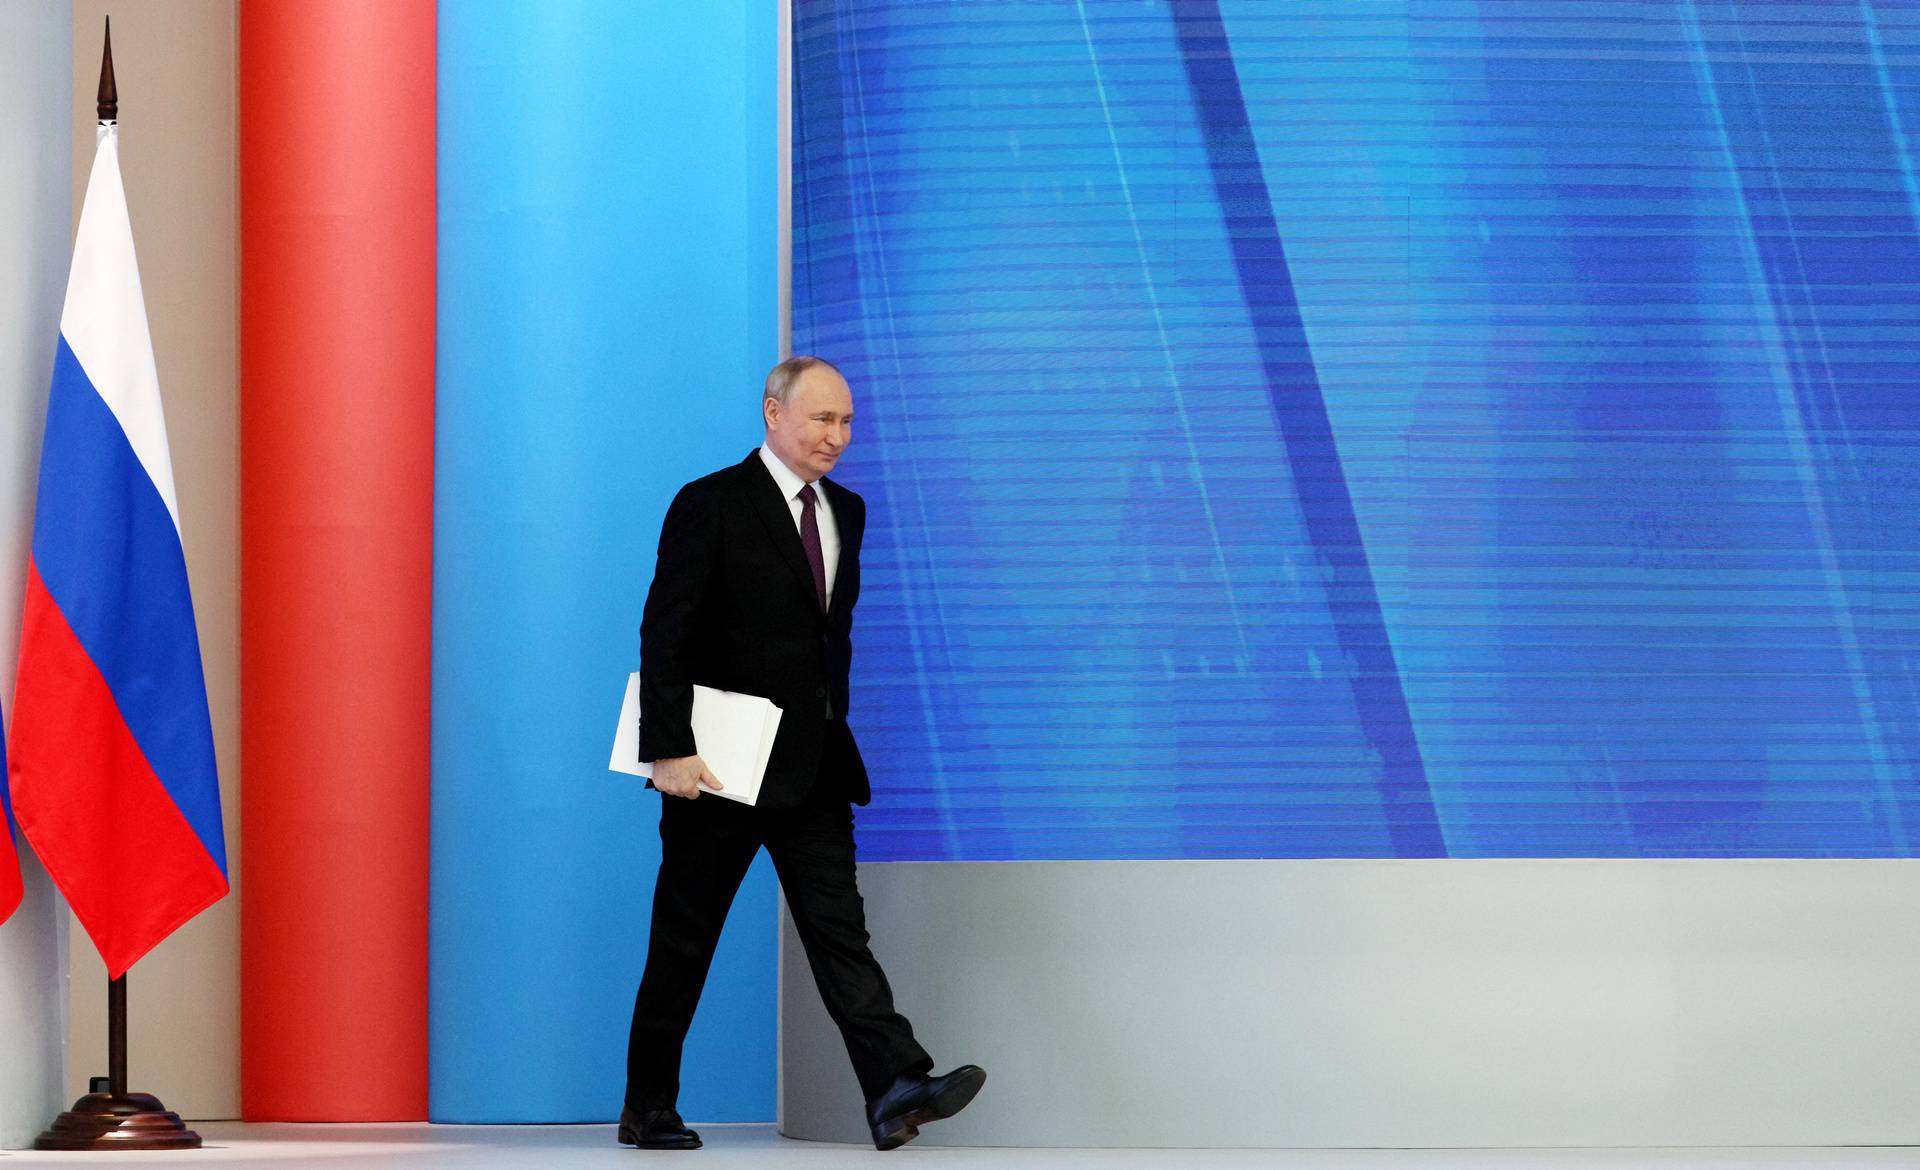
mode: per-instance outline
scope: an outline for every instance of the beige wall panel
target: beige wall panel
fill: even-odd
[[[111,13],[120,104],[121,158],[164,402],[220,773],[233,893],[172,936],[134,968],[128,978],[130,1081],[190,1119],[239,1117],[239,949],[238,598],[238,303],[236,43],[237,0],[74,0],[74,215],[77,219],[93,156],[95,105],[103,19]],[[71,945],[72,1005],[70,1080],[74,1095],[84,1091],[87,1076],[106,1072],[106,970],[76,922]]]

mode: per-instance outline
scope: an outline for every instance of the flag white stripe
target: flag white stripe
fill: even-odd
[[[117,152],[117,126],[105,125],[98,129],[96,151],[76,239],[60,329],[80,365],[117,420],[139,460],[162,497],[178,532],[179,516],[156,369]]]

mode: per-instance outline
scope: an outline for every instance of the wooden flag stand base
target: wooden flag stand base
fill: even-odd
[[[146,1093],[113,1094],[94,1093],[81,1097],[70,1110],[61,1114],[34,1142],[35,1150],[50,1151],[201,1149],[202,1139],[156,1098]]]
[[[34,1149],[65,1151],[196,1149],[202,1146],[201,1138],[152,1094],[127,1092],[126,1027],[126,987],[124,975],[109,984],[109,1063],[108,1092],[92,1092],[80,1098],[69,1111],[63,1113],[35,1140]]]

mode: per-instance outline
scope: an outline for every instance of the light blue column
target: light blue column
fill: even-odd
[[[34,506],[39,450],[69,255],[72,224],[72,15],[70,2],[0,3],[0,255],[10,258],[0,269],[0,616],[0,703],[10,715],[26,558]],[[22,836],[18,841],[25,884],[24,901],[0,929],[0,1149],[23,1148],[66,1106],[67,910]]]
[[[612,1120],[620,1108],[628,1020],[645,950],[658,848],[658,796],[606,768],[624,680],[637,663],[637,629],[663,511],[678,485],[739,459],[760,440],[756,389],[776,354],[776,5],[764,2],[687,3],[581,0],[549,5],[468,0],[440,8],[439,309],[432,784],[431,1117],[452,1122]],[[688,1046],[680,1108],[690,1121],[770,1121],[774,1115],[774,884],[763,856],[737,900]]]

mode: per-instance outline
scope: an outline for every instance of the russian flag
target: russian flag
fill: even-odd
[[[0,827],[5,830],[0,835],[0,924],[4,923],[18,907],[23,895],[23,887],[18,862],[15,828],[7,784],[0,781]],[[5,751],[4,734],[0,734],[0,767],[4,767]]]
[[[228,892],[226,863],[213,742],[158,384],[117,153],[117,126],[101,123],[61,319],[42,450],[13,718],[10,768],[14,811],[21,829],[116,979],[169,933]]]

